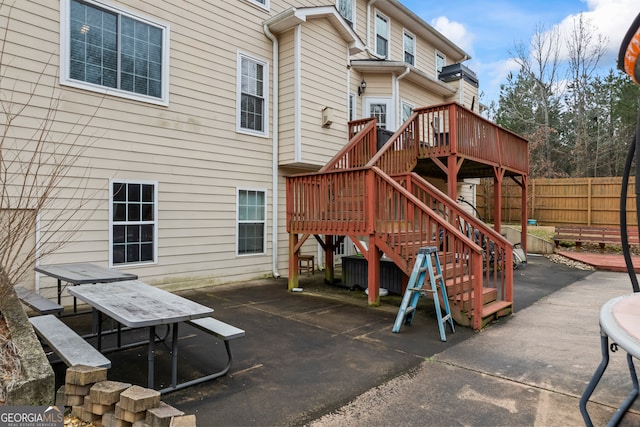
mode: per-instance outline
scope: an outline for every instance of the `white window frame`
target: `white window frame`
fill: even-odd
[[[404,115],[405,107],[411,108],[411,112],[412,114],[415,107],[416,106],[412,104],[403,100],[402,102],[401,100],[400,113],[400,123],[403,124],[411,115],[410,113],[409,116],[405,118]]]
[[[403,31],[403,62],[407,63],[413,66],[416,66],[416,62],[417,60],[416,55],[417,49],[416,42],[417,44],[416,38],[414,35],[405,29]],[[407,53],[405,42],[406,38],[408,38],[412,39],[413,43],[413,51],[411,52],[407,52],[409,53],[413,56],[413,62],[411,63],[406,62],[406,53]]]
[[[381,104],[385,105],[386,109],[386,116],[387,122],[383,124],[386,126],[382,129],[391,130],[395,130],[394,116],[393,107],[393,103],[391,98],[372,97],[366,97],[364,101],[363,115],[366,115],[365,119],[366,118],[370,117],[370,109],[372,104]]]
[[[378,55],[378,30],[377,26],[378,18],[383,19],[387,24],[387,35],[380,34],[387,42],[385,57],[386,59],[390,59],[391,39],[390,41],[391,25],[391,21],[387,16],[376,10],[375,15],[374,24],[375,46],[375,51]]]
[[[113,178],[109,180],[109,267],[127,267],[143,265],[152,265],[157,264],[158,260],[158,181],[120,179],[119,179]],[[118,263],[114,264],[113,255],[113,248],[114,244],[113,237],[114,225],[144,225],[146,224],[153,224],[153,259],[150,261],[146,261],[130,263]],[[154,188],[154,196],[153,221],[113,221],[114,211],[113,212],[114,203],[113,185],[116,184],[129,184],[152,185]]]
[[[351,92],[350,92],[348,96],[348,120],[351,121],[355,120],[356,116],[356,97],[355,93]]]
[[[347,22],[351,23],[353,28],[355,29],[356,10],[355,6],[356,2],[355,0],[336,0],[336,8],[340,14],[340,10],[339,5],[342,2],[347,2],[350,4],[351,14],[351,19],[348,18],[343,15],[341,15]]]
[[[253,188],[237,187],[236,190],[236,256],[240,257],[257,256],[265,255],[267,251],[267,232],[268,234],[267,225],[267,199],[268,193],[266,189],[262,188]],[[264,227],[263,238],[263,251],[254,253],[240,253],[239,241],[240,235],[240,223],[262,223]],[[264,205],[263,220],[245,220],[241,222],[240,217],[240,191],[253,192],[259,192],[264,194]]]
[[[111,95],[143,102],[165,106],[169,106],[169,88],[170,28],[169,24],[148,17],[139,13],[122,8],[104,0],[80,0],[83,2],[101,9],[136,20],[161,29],[163,46],[162,59],[162,72],[161,97],[149,96],[116,88],[112,88],[70,78],[70,57],[71,53],[70,38],[70,20],[71,0],[60,0],[60,84],[103,94]]]
[[[266,61],[242,52],[237,52],[237,70],[236,81],[237,79],[236,98],[237,102],[236,109],[236,131],[239,133],[247,134],[256,136],[267,137],[269,133],[269,71],[269,63]],[[263,93],[262,97],[264,101],[263,104],[263,131],[252,130],[252,129],[241,127],[242,101],[242,60],[245,59],[263,65]]]
[[[256,0],[248,0],[249,2],[259,7],[268,11],[270,10],[270,0],[262,0],[264,1]]]
[[[443,69],[439,67],[439,58],[442,58],[442,67],[446,66],[446,55],[436,50],[435,55],[435,72],[436,78],[438,78],[440,73]]]

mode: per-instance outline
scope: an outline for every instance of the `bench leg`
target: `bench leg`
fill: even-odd
[[[177,378],[178,356],[178,323],[173,323],[172,344],[172,388],[176,388],[177,384]]]
[[[148,356],[148,388],[153,389],[154,387],[154,355],[155,333],[155,326],[149,326],[149,333]]]
[[[232,355],[229,341],[224,339],[224,342],[228,358],[228,362],[224,368],[218,372],[179,384],[172,384],[172,387],[167,388],[160,390],[160,394],[166,394],[175,391],[180,390],[187,387],[201,383],[220,377],[227,374],[231,368],[232,362]]]

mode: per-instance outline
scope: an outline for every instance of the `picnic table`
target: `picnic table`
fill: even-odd
[[[42,265],[35,267],[35,271],[40,273],[57,279],[57,304],[61,305],[62,282],[70,283],[74,285],[104,283],[109,283],[128,280],[134,280],[139,277],[133,274],[88,263],[67,263],[65,264],[56,264]],[[78,311],[75,298],[74,297],[74,312]]]
[[[227,340],[245,335],[244,331],[209,317],[214,309],[137,280],[116,282],[108,286],[79,285],[67,289],[70,294],[91,306],[98,316],[97,329],[98,349],[101,350],[102,330],[102,314],[129,328],[148,328],[148,388],[154,388],[154,370],[156,327],[162,325],[169,325],[172,330],[171,356],[172,354],[171,386],[159,391],[163,393],[172,391],[225,374],[228,368],[221,373],[178,384],[177,379],[178,357],[178,331],[180,323],[193,321],[195,327],[208,329],[209,333],[217,335],[225,340],[229,357],[229,367],[231,363],[231,356]],[[223,338],[217,332],[224,334]]]

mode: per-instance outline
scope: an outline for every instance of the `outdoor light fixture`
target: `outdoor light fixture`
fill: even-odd
[[[358,88],[358,96],[360,96],[363,94],[364,94],[366,87],[366,81],[363,79],[360,84]]]

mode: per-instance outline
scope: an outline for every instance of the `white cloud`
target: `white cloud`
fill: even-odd
[[[640,11],[640,8],[637,0],[586,0],[588,11],[582,12],[583,16],[587,19],[589,25],[593,27],[596,33],[603,36],[606,40],[605,49],[605,54],[602,65],[611,68],[615,67],[615,63],[620,45],[629,27]],[[568,35],[573,31],[574,25],[574,21],[578,16],[577,14],[566,17],[563,21],[558,24],[564,40],[566,40]],[[566,53],[564,46],[563,53]]]
[[[517,72],[520,68],[516,61],[510,58],[489,63],[483,63],[472,59],[468,65],[479,74],[483,75],[484,79],[482,80],[480,89],[483,93],[485,98],[483,101],[490,102],[491,100],[498,101],[500,90],[500,85],[506,83],[509,72]]]
[[[441,16],[431,20],[431,25],[442,34],[469,54],[473,56],[473,44],[474,36],[468,31],[464,25],[458,22],[450,21],[447,17]]]

